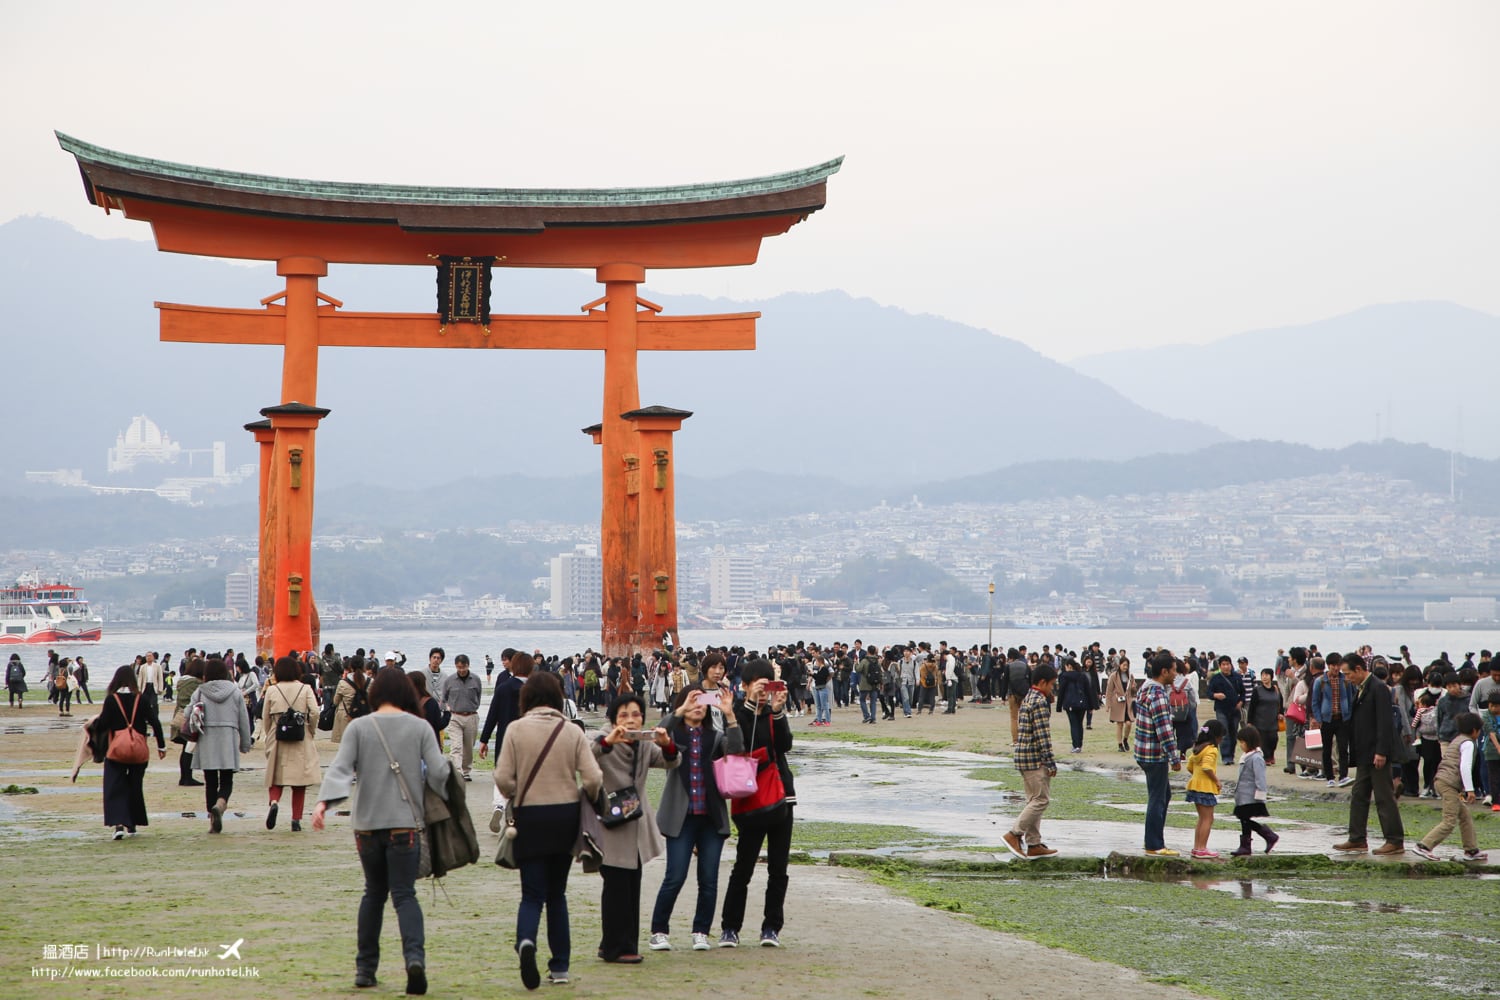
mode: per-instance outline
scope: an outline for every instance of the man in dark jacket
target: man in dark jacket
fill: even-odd
[[[1241,707],[1245,701],[1245,691],[1240,676],[1233,671],[1233,662],[1227,654],[1218,658],[1219,670],[1210,676],[1207,689],[1214,706],[1215,716],[1225,731],[1219,747],[1222,765],[1233,765],[1241,714]]]
[[[1019,746],[1019,712],[1023,700],[1030,688],[1030,669],[1023,653],[1017,648],[1008,648],[1007,653],[1007,662],[1005,668],[1005,696],[1009,709],[1013,748]]]
[[[1352,759],[1357,770],[1352,784],[1348,841],[1335,845],[1334,850],[1363,853],[1367,848],[1367,823],[1370,804],[1373,797],[1385,842],[1370,853],[1385,856],[1404,854],[1404,827],[1395,796],[1392,774],[1392,761],[1400,755],[1399,737],[1395,730],[1390,691],[1386,684],[1372,677],[1363,658],[1356,653],[1343,658],[1346,678],[1355,688],[1350,729]]]

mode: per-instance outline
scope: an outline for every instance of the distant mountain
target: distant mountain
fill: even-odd
[[[660,353],[641,357],[642,404],[662,403],[695,411],[678,438],[681,474],[714,477],[750,470],[831,477],[830,487],[871,479],[915,481],[1043,458],[1114,458],[1191,450],[1226,438],[1202,423],[1164,418],[1012,340],[931,316],[915,315],[836,292],[788,295],[753,303],[658,296],[670,313],[761,310],[757,351],[745,353]],[[106,450],[135,414],[147,414],[172,438],[191,448],[227,441],[231,466],[255,460],[249,435],[240,428],[279,396],[279,349],[160,343],[153,300],[247,308],[284,287],[271,268],[159,253],[149,242],[93,239],[57,222],[33,217],[0,224],[0,339],[3,345],[8,446],[0,450],[0,487],[29,470],[81,468],[89,479],[101,482]],[[321,354],[319,403],[333,411],[319,432],[318,482],[325,487],[362,483],[406,489],[504,473],[544,476],[598,475],[598,453],[578,429],[599,420],[603,358],[584,351],[453,352],[440,350],[326,350]],[[356,311],[433,309],[433,276],[427,269],[334,266],[320,287]],[[591,275],[566,271],[498,271],[494,310],[570,314],[600,293]],[[502,521],[509,497],[488,498]],[[765,480],[751,477],[736,488],[767,489]],[[142,236],[144,226],[121,222],[121,231]]]
[[[1427,446],[1387,442],[1327,450],[1275,442],[1227,442],[1187,454],[1146,456],[1125,461],[1061,460],[1026,463],[957,479],[921,483],[876,477],[849,483],[818,477],[762,474],[717,478],[683,477],[678,484],[678,513],[680,521],[741,521],[756,523],[799,514],[864,510],[884,501],[895,506],[916,497],[925,504],[1017,502],[1051,497],[1148,495],[1304,478],[1350,470],[1376,478],[1408,480],[1425,493],[1445,495],[1456,480],[1459,512],[1500,516],[1500,462],[1461,457],[1455,468],[1448,453]],[[496,528],[510,519],[578,524],[594,522],[599,516],[598,475],[556,478],[488,477],[418,488],[350,486],[320,490],[314,528],[320,534],[388,535],[407,530]],[[249,537],[256,531],[254,502],[187,508],[150,496],[91,496],[52,488],[32,488],[25,497],[0,495],[0,524],[28,526],[10,545],[76,551],[97,546],[140,544],[172,538],[201,539],[225,535]]]
[[[1500,318],[1447,302],[1408,302],[1373,306],[1316,323],[1243,333],[1210,343],[1104,353],[1076,360],[1073,367],[1110,385],[1136,403],[1166,415],[1205,422],[1236,438],[1282,440],[1327,448],[1387,437],[1493,458],[1500,457],[1500,438],[1492,430],[1500,421],[1500,395],[1495,386],[1495,372],[1500,369]]]
[[[1348,471],[1366,474],[1373,478],[1407,480],[1424,493],[1442,495],[1457,490],[1457,509],[1468,514],[1500,516],[1500,461],[1459,456],[1425,445],[1389,441],[1357,444],[1334,450],[1279,442],[1251,441],[1218,444],[1189,454],[1146,456],[1119,462],[1066,460],[1028,463],[953,480],[917,486],[914,491],[925,504],[987,501],[1001,503],[1054,497],[1150,495],[1311,477]]]

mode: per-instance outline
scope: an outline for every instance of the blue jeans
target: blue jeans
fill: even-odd
[[[900,697],[900,702],[903,712],[906,717],[911,717],[912,713],[913,695],[913,685],[904,681],[897,685],[897,690]]]
[[[1169,779],[1170,766],[1166,762],[1146,763],[1137,761],[1146,778],[1148,800],[1145,816],[1144,835],[1144,846],[1146,850],[1158,850],[1165,847],[1164,830],[1171,794]]]
[[[355,841],[365,879],[365,890],[358,909],[356,971],[373,974],[378,970],[384,906],[388,895],[395,910],[401,935],[404,966],[425,965],[425,941],[423,915],[414,888],[418,865],[419,851],[415,830],[386,830],[356,832]]]
[[[728,836],[719,834],[711,815],[686,815],[679,835],[666,839],[666,870],[653,910],[650,932],[668,934],[672,910],[685,881],[695,848],[697,852],[697,901],[691,927],[692,933],[710,934],[717,900],[717,879],[722,848]]]
[[[827,686],[813,688],[816,707],[815,721],[824,722],[831,722],[831,688]]]
[[[875,722],[877,718],[878,694],[873,691],[860,691],[859,696],[859,701],[862,718],[869,722]]]
[[[566,889],[572,858],[567,852],[519,862],[522,897],[518,910],[516,929],[516,945],[525,939],[536,943],[543,905],[547,914],[547,942],[551,957],[548,962],[548,970],[555,973],[567,972],[570,964],[571,944]]]
[[[1220,760],[1222,765],[1230,765],[1234,763],[1238,729],[1240,725],[1240,714],[1238,710],[1227,711],[1215,708],[1216,720],[1224,727],[1224,733],[1219,746]]]

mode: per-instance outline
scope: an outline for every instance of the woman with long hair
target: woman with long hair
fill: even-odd
[[[129,664],[118,667],[106,690],[103,711],[93,724],[109,734],[132,727],[144,736],[149,728],[155,735],[158,759],[165,757],[166,745],[158,714],[155,690],[149,685],[142,689],[137,684],[134,666]],[[103,823],[113,829],[112,839],[121,841],[127,833],[134,835],[138,827],[150,824],[142,790],[147,763],[125,764],[105,757],[103,776]]]
[[[520,873],[521,897],[517,915],[515,945],[519,958],[521,980],[528,990],[540,986],[536,941],[544,907],[547,915],[548,981],[557,985],[569,982],[571,941],[566,894],[567,878],[573,860],[572,847],[579,833],[580,785],[591,802],[603,788],[603,774],[580,727],[570,725],[563,713],[562,688],[555,676],[542,670],[528,675],[519,694],[520,717],[508,725],[493,772],[497,792],[515,804],[515,856]],[[518,659],[529,673],[532,657],[518,652],[511,663],[513,672]]]
[[[1117,749],[1121,752],[1129,751],[1132,738],[1133,718],[1133,700],[1136,686],[1130,675],[1130,660],[1122,655],[1118,660],[1117,669],[1108,675],[1104,695],[1110,721],[1116,725]],[[1093,690],[1098,691],[1096,682]]]
[[[319,780],[321,771],[315,740],[318,709],[312,686],[304,681],[299,664],[288,656],[275,661],[272,680],[262,700],[266,759],[265,780],[269,801],[265,823],[267,829],[275,829],[283,788],[292,789],[292,832],[300,832],[307,788]],[[300,713],[304,721],[300,738],[295,730],[283,735],[280,723],[283,715],[288,712]]]
[[[691,925],[693,950],[707,950],[716,904],[720,855],[730,832],[728,805],[716,786],[713,762],[728,753],[742,753],[745,745],[734,713],[732,692],[704,676],[711,690],[695,689],[663,723],[673,742],[680,750],[682,765],[667,779],[656,820],[666,841],[667,866],[652,913],[649,945],[652,950],[670,950],[669,927],[671,915],[695,853],[697,858],[697,901]],[[716,707],[728,726],[722,733],[709,725],[709,710]],[[711,652],[704,662],[718,656],[717,666],[705,668],[705,674],[716,668],[722,675],[722,656]]]
[[[323,831],[328,807],[354,795],[351,823],[364,876],[364,892],[358,908],[354,987],[375,987],[380,957],[380,937],[386,900],[390,898],[399,924],[408,994],[425,994],[427,987],[424,917],[415,890],[422,831],[423,782],[437,793],[444,794],[450,765],[441,752],[431,726],[418,714],[414,690],[402,670],[381,670],[369,685],[368,696],[372,712],[349,723],[320,789],[312,817],[313,830]]]

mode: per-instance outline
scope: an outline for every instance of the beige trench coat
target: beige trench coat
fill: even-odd
[[[1123,680],[1119,670],[1109,672],[1105,693],[1105,700],[1110,723],[1133,721],[1133,690],[1135,686],[1128,676]]]
[[[267,788],[278,786],[308,786],[320,784],[322,779],[320,762],[315,740],[319,710],[311,686],[299,681],[274,683],[268,686],[263,701],[262,730],[266,748],[265,784]],[[289,708],[303,713],[307,721],[305,738],[301,742],[282,743],[274,737],[279,716]]]
[[[674,769],[681,764],[681,752],[669,760],[655,743],[617,744],[606,751],[600,737],[590,741],[592,751],[603,772],[603,788],[606,793],[634,784],[642,796],[642,818],[602,831],[603,864],[612,867],[630,869],[638,868],[664,854],[665,842],[655,819],[656,808],[647,800],[647,775],[650,768]]]
[[[340,743],[344,731],[351,720],[348,714],[348,710],[355,692],[354,685],[346,678],[342,678],[336,688],[334,695],[336,708],[331,738],[334,743]]]

